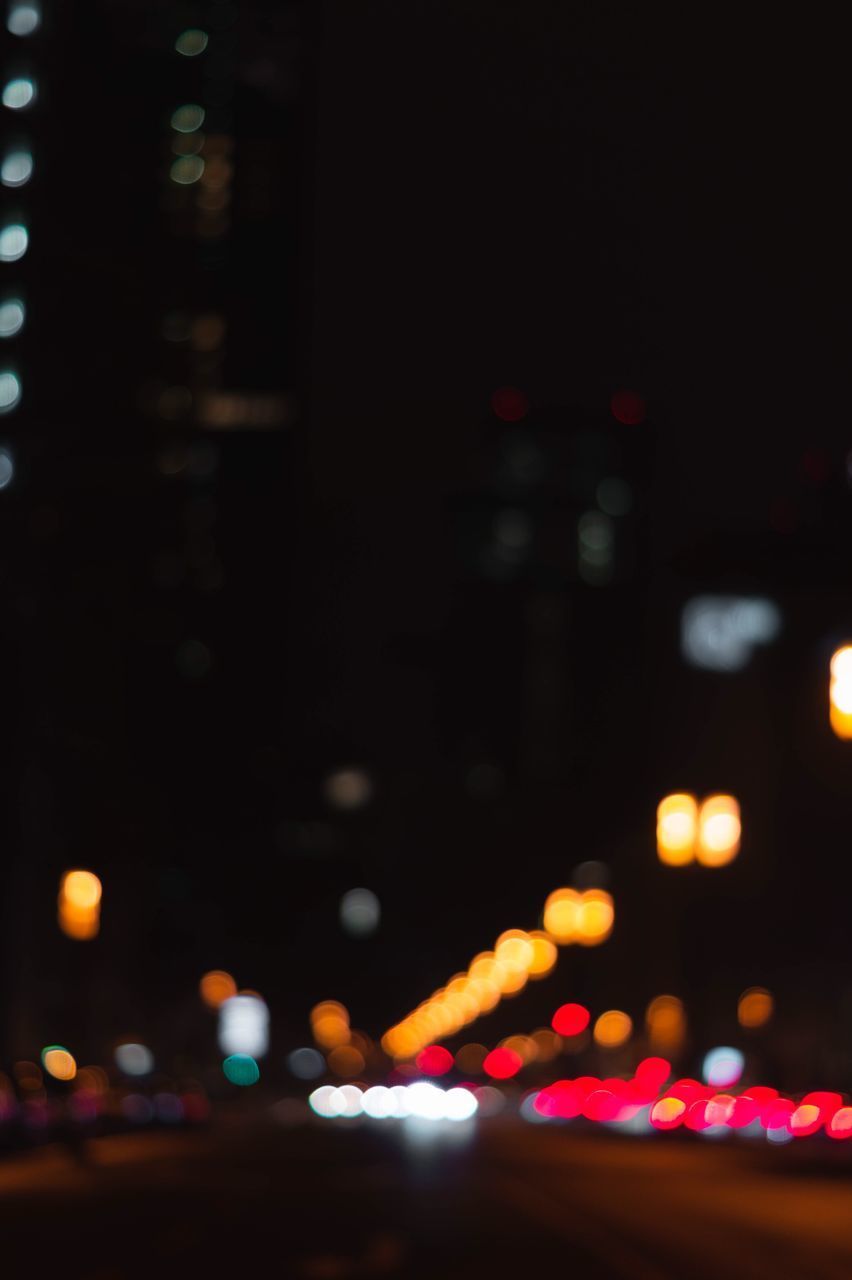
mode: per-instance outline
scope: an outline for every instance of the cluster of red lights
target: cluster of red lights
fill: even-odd
[[[852,1138],[852,1106],[845,1105],[841,1094],[820,1090],[808,1093],[798,1102],[781,1096],[774,1087],[754,1086],[740,1094],[722,1093],[693,1079],[679,1079],[666,1088],[671,1065],[663,1058],[646,1058],[639,1064],[632,1079],[585,1077],[558,1081],[540,1091],[533,1106],[542,1117],[564,1120],[581,1116],[594,1121],[625,1122],[650,1105],[649,1121],[656,1130],[669,1131],[682,1127],[694,1131],[723,1126],[736,1130],[758,1122],[767,1130],[785,1131],[794,1137],[807,1137],[822,1129],[832,1138],[840,1140]]]
[[[671,1064],[660,1056],[642,1059],[630,1079],[587,1076],[558,1080],[538,1091],[533,1106],[541,1118],[568,1119],[579,1117],[598,1122],[627,1122],[648,1107],[650,1124],[660,1132],[683,1128],[696,1132],[712,1128],[742,1129],[756,1122],[776,1136],[806,1137],[822,1130],[831,1138],[841,1140],[852,1138],[852,1105],[845,1104],[841,1093],[813,1090],[798,1101],[782,1096],[776,1088],[755,1085],[740,1093],[719,1092],[716,1087],[686,1077],[669,1084]],[[524,1066],[520,1054],[503,1045],[487,1054],[482,1064],[483,1072],[496,1081],[510,1080]],[[580,1034],[589,1026],[590,1012],[581,1004],[567,1003],[556,1010],[551,1023],[556,1033],[568,1037]],[[454,1067],[454,1056],[441,1045],[431,1045],[416,1057],[417,1068],[426,1075],[442,1076]]]

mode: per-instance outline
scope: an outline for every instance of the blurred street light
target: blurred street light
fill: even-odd
[[[829,695],[830,699],[830,723],[835,734],[842,739],[852,739],[852,645],[845,645],[835,651],[831,659]]]
[[[67,936],[76,940],[90,940],[98,934],[100,925],[100,909],[102,893],[102,886],[98,877],[87,870],[70,870],[63,875],[58,898],[58,921],[61,929]]]

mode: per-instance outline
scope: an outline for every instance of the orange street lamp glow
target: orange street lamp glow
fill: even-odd
[[[830,664],[830,682],[829,689],[830,711],[830,722],[835,735],[842,739],[852,739],[852,645],[845,645],[835,651]]]
[[[687,793],[676,793],[665,797],[657,807],[657,850],[660,861],[669,866],[682,866],[694,861],[697,829],[698,806],[694,796]]]
[[[70,870],[63,875],[58,896],[58,924],[66,936],[77,940],[90,940],[98,934],[100,925],[100,906],[102,894],[102,884],[97,876],[87,870]]]
[[[697,859],[703,866],[718,867],[731,863],[740,851],[741,825],[739,804],[732,795],[712,795],[703,801],[699,814],[698,839],[696,850]]]

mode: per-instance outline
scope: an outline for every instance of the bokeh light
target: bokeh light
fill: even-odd
[[[830,722],[835,735],[842,739],[852,739],[852,645],[847,644],[836,650],[831,659],[829,692],[830,708]]]
[[[364,888],[355,888],[346,892],[341,899],[339,911],[341,924],[345,932],[353,937],[367,937],[374,933],[379,925],[381,913],[379,899],[371,890]]]
[[[632,1033],[632,1019],[625,1012],[618,1010],[608,1010],[600,1015],[595,1022],[593,1030],[593,1038],[600,1047],[609,1048],[618,1048],[628,1041]]]
[[[373,786],[370,778],[363,770],[352,767],[337,769],[327,776],[323,784],[323,791],[326,801],[331,807],[343,810],[356,810],[362,808],[370,801],[373,791]]]
[[[5,413],[16,407],[21,398],[21,385],[18,376],[10,371],[1,371],[0,376],[0,413]]]
[[[340,1045],[348,1044],[351,1038],[349,1015],[344,1006],[336,1001],[323,1001],[314,1007],[310,1016],[312,1032],[315,1041],[321,1048],[332,1049]]]
[[[217,1009],[228,999],[237,994],[237,985],[232,975],[222,970],[211,970],[204,974],[199,983],[199,992],[204,1003],[211,1009]]]
[[[68,1081],[73,1080],[77,1073],[77,1065],[73,1056],[65,1047],[58,1045],[51,1045],[42,1050],[41,1059],[44,1070],[53,1078],[62,1081]]]
[[[6,154],[0,163],[0,181],[4,186],[12,188],[23,186],[30,180],[33,170],[33,159],[31,154],[24,150],[16,150]]]
[[[173,161],[170,170],[170,177],[173,182],[179,185],[191,185],[197,182],[202,178],[205,168],[205,161],[199,155],[182,155]]]
[[[27,108],[34,102],[36,95],[36,84],[31,78],[15,78],[5,83],[2,94],[2,102],[5,107],[14,110],[19,110]]]
[[[287,1058],[287,1066],[292,1075],[299,1079],[306,1080],[317,1079],[325,1073],[326,1063],[322,1055],[317,1050],[310,1047],[301,1047],[290,1052]]]
[[[619,390],[612,395],[610,402],[611,412],[617,421],[625,425],[640,425],[646,418],[646,407],[644,399],[638,392],[630,390]]]
[[[657,850],[660,861],[667,865],[674,866],[686,865],[694,860],[697,831],[698,805],[694,796],[687,793],[673,793],[660,800],[657,811]]]
[[[532,1032],[531,1038],[536,1048],[536,1059],[541,1063],[546,1063],[554,1060],[562,1050],[563,1046],[561,1036],[547,1028],[539,1028]]]
[[[566,1003],[559,1007],[554,1014],[552,1020],[552,1028],[558,1035],[568,1037],[578,1035],[586,1029],[590,1022],[590,1013],[585,1007],[577,1003]]]
[[[13,35],[20,37],[25,37],[35,32],[39,27],[41,20],[41,13],[40,6],[33,0],[11,0],[7,16],[7,30]]]
[[[424,1075],[433,1076],[442,1076],[451,1070],[454,1064],[453,1055],[441,1045],[431,1045],[421,1050],[416,1057],[416,1065]]]
[[[10,223],[0,228],[0,262],[11,262],[16,261],[23,257],[28,247],[29,237],[26,227],[18,223]]]
[[[698,837],[696,845],[696,858],[703,866],[720,867],[729,864],[740,851],[741,825],[739,804],[732,795],[718,794],[706,797],[700,808],[698,822]]]
[[[184,104],[176,109],[171,116],[171,127],[178,133],[193,133],[201,128],[205,119],[205,111],[199,104]]]
[[[269,1039],[269,1012],[264,1000],[255,994],[241,993],[225,1000],[219,1007],[218,1042],[221,1049],[228,1056],[248,1055],[253,1058],[260,1058],[267,1052]]]
[[[116,1046],[114,1056],[116,1064],[123,1073],[133,1076],[139,1076],[146,1075],[152,1072],[154,1067],[154,1057],[150,1049],[144,1044],[137,1042],[123,1042]]]
[[[0,446],[0,490],[7,488],[11,483],[14,478],[15,470],[14,458],[10,450],[6,447]]]
[[[645,1019],[649,1045],[655,1051],[666,1054],[677,1054],[683,1046],[686,1032],[686,1021],[683,1003],[680,999],[672,995],[663,994],[653,999],[647,1007]]]
[[[23,302],[16,298],[9,298],[0,303],[0,338],[10,338],[17,334],[22,328],[25,320],[25,308]]]
[[[577,941],[583,946],[596,946],[607,940],[612,931],[615,913],[612,896],[606,891],[601,889],[590,889],[581,894]]]
[[[535,930],[528,935],[533,949],[532,960],[529,967],[529,976],[534,979],[544,978],[552,972],[558,957],[558,951],[555,944],[545,931]]]
[[[581,894],[571,887],[563,887],[552,892],[547,899],[544,907],[543,920],[545,930],[556,942],[561,944],[573,942],[576,938],[579,924]]]
[[[257,1083],[260,1077],[260,1072],[258,1064],[252,1056],[244,1053],[237,1053],[227,1056],[222,1064],[223,1073],[229,1082],[240,1087],[247,1087]]]
[[[709,1051],[705,1056],[702,1067],[702,1074],[705,1081],[715,1087],[725,1088],[736,1083],[742,1075],[744,1068],[744,1056],[737,1048],[726,1046],[719,1046]]]
[[[473,1042],[461,1046],[455,1054],[455,1063],[458,1070],[466,1075],[477,1075],[482,1073],[484,1061],[488,1051],[484,1045]]]
[[[493,1079],[506,1080],[516,1075],[523,1065],[523,1060],[517,1052],[509,1048],[499,1047],[490,1052],[483,1061],[483,1071]]]
[[[491,398],[491,407],[496,416],[505,422],[517,422],[526,417],[529,411],[529,402],[523,391],[511,386],[505,386],[493,391]]]
[[[175,50],[180,54],[187,57],[194,57],[204,52],[208,44],[208,36],[206,32],[197,28],[191,28],[182,32],[175,41]]]
[[[90,871],[74,869],[67,872],[62,877],[58,899],[58,921],[61,929],[67,936],[76,940],[90,940],[98,934],[100,926],[100,911],[102,895],[102,887],[100,879]]]
[[[739,998],[737,1014],[740,1025],[746,1028],[758,1028],[763,1026],[771,1019],[774,1009],[774,998],[767,989],[760,987],[752,987],[743,992]]]

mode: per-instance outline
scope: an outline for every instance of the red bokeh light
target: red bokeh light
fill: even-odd
[[[841,1107],[832,1117],[826,1128],[827,1133],[831,1138],[842,1140],[852,1138],[852,1107]]]
[[[590,1020],[590,1012],[583,1006],[576,1003],[565,1003],[554,1013],[551,1024],[553,1029],[557,1034],[568,1037],[579,1034],[588,1027]]]
[[[502,1080],[511,1078],[519,1071],[523,1064],[522,1057],[515,1051],[504,1046],[491,1051],[485,1058],[483,1064],[483,1070],[492,1078]]]
[[[731,1128],[743,1128],[759,1118],[761,1111],[761,1104],[749,1094],[737,1096],[727,1122]]]
[[[505,422],[516,422],[522,420],[529,411],[529,402],[524,392],[515,387],[505,386],[494,391],[491,397],[491,407],[496,416]]]
[[[453,1066],[454,1062],[453,1056],[444,1046],[432,1045],[423,1049],[416,1057],[416,1065],[423,1074],[430,1076],[441,1076],[447,1073]]]
[[[620,390],[613,394],[610,401],[611,411],[616,420],[625,425],[640,425],[646,418],[646,405],[644,399],[638,392],[627,390]]]

